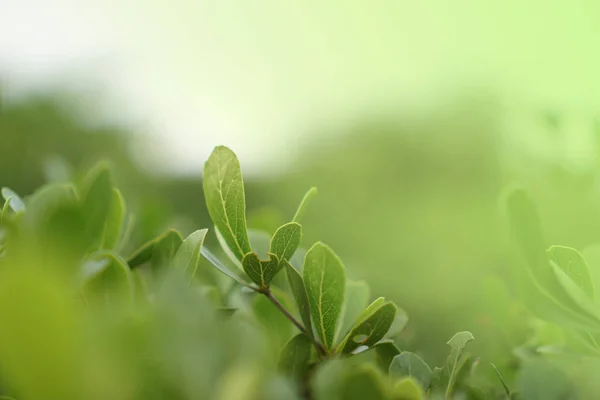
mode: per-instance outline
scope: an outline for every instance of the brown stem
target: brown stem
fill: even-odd
[[[320,342],[313,338],[302,324],[277,300],[269,289],[267,289],[263,293],[292,323],[303,333],[313,340],[314,343],[320,356],[324,356],[327,354],[326,350]]]

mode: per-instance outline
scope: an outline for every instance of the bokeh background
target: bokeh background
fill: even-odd
[[[513,253],[508,241],[500,197],[508,184],[525,185],[539,204],[549,241],[581,249],[600,241],[600,61],[596,48],[600,34],[600,3],[594,0],[556,1],[366,1],[184,0],[161,1],[61,0],[0,0],[0,184],[27,196],[45,182],[66,180],[103,158],[113,161],[119,186],[138,217],[135,244],[152,238],[171,226],[185,233],[210,225],[202,193],[202,166],[215,145],[226,144],[239,155],[245,179],[250,227],[271,231],[292,215],[305,190],[316,185],[320,193],[306,216],[304,246],[320,239],[332,246],[345,262],[350,278],[368,280],[373,292],[395,300],[411,317],[407,334],[419,350],[434,360],[444,360],[447,340],[457,330],[471,330],[483,346],[476,351],[492,358],[519,343],[526,324],[511,284]],[[600,265],[590,265],[595,276],[600,276]]]

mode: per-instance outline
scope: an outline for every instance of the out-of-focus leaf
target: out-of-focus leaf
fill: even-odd
[[[261,323],[268,338],[269,347],[274,351],[276,356],[280,353],[279,352],[292,336],[292,325],[279,309],[264,296],[256,296],[252,301],[252,308],[255,318]]]
[[[593,281],[590,274],[589,268],[582,255],[575,249],[563,246],[555,246],[550,247],[547,252],[550,259],[556,263],[573,281],[575,284],[593,300],[595,296]]]
[[[373,400],[383,400],[387,399],[387,395],[386,391],[385,382],[379,371],[371,365],[367,364],[364,364],[350,370],[345,378],[342,393],[342,398],[346,400],[362,400],[366,399]]]
[[[170,229],[158,239],[153,249],[151,262],[151,266],[154,271],[158,271],[169,266],[173,260],[176,254],[183,242],[183,240],[180,233],[174,229]]]
[[[100,267],[93,271],[87,271],[83,288],[84,293],[87,299],[93,298],[110,304],[117,303],[122,300],[134,301],[134,287],[133,278],[131,272],[126,263],[121,257],[111,252],[106,251],[102,251],[91,256],[90,261],[94,262]]]
[[[528,400],[555,400],[571,398],[570,394],[572,388],[565,375],[561,370],[545,361],[541,360],[538,360],[525,364],[519,373],[516,384],[519,399]]]
[[[391,340],[382,340],[372,347],[375,349],[377,357],[377,361],[380,366],[383,370],[388,371],[391,363],[395,357],[401,353],[401,352],[397,345]]]
[[[313,348],[311,338],[302,333],[295,336],[286,344],[281,352],[279,362],[279,369],[289,376],[299,380],[304,378],[309,368],[309,364]]]
[[[333,345],[337,325],[344,299],[345,285],[345,269],[339,257],[327,246],[319,242],[312,246],[306,255],[303,273],[303,278],[307,292],[312,319],[319,337],[328,351]]]
[[[207,206],[210,216],[226,243],[228,247],[240,262],[246,254],[251,252],[247,230],[245,214],[246,210],[244,188],[239,162],[235,154],[225,146],[218,146],[213,151],[205,165],[204,172],[204,192]]]
[[[294,222],[290,222],[278,228],[272,238],[270,248],[270,252],[276,255],[281,262],[284,259],[290,261],[300,244],[302,236],[302,228],[300,224]]]
[[[101,238],[105,233],[105,228],[107,223],[113,223],[107,220],[114,204],[114,196],[109,169],[106,165],[101,164],[92,170],[86,178],[81,205],[81,210],[86,222],[85,234],[90,246],[94,246],[97,249],[101,247]],[[109,240],[116,240],[110,236]],[[117,204],[121,200],[117,198]]]
[[[393,390],[393,396],[392,396],[394,400],[421,400],[425,399],[425,395],[423,390],[419,384],[415,379],[409,378],[404,378],[395,383]]]
[[[107,250],[111,250],[116,247],[120,238],[126,211],[125,203],[120,191],[116,188],[112,188],[111,202],[100,242],[100,249]]]
[[[426,390],[430,387],[432,371],[428,364],[420,357],[414,353],[410,352],[403,352],[393,359],[389,367],[390,378],[396,380],[405,377],[411,377],[417,380],[422,386]]]
[[[202,246],[201,249],[201,253],[210,263],[212,265],[222,273],[241,284],[247,287],[250,287],[250,284],[244,279],[238,275],[234,273],[224,264],[211,252],[206,247]]]
[[[284,259],[283,263],[291,290],[304,326],[311,337],[313,334],[310,311],[310,307],[305,286],[301,276],[288,261]]]
[[[343,359],[337,358],[333,358],[318,364],[313,378],[311,384],[314,397],[317,400],[344,400],[342,396],[342,390],[345,383],[345,375],[347,372],[347,365]]]
[[[343,353],[349,354],[359,347],[364,346],[371,347],[384,338],[395,318],[397,308],[394,303],[382,301],[382,299],[378,299],[367,308],[359,318],[352,329],[344,339],[339,347]]]
[[[313,187],[308,190],[308,191],[303,198],[292,220],[294,222],[299,222],[304,214],[307,208],[310,203],[318,193],[317,187]]]
[[[267,232],[257,230],[249,229],[248,232],[251,247],[256,254],[262,259],[268,258],[268,254],[270,251],[271,236]],[[239,263],[237,259],[231,261]]]
[[[409,320],[408,314],[401,308],[397,308],[396,315],[392,324],[387,334],[388,337],[394,337],[399,335],[403,331],[407,324]]]
[[[191,277],[195,276],[197,270],[202,260],[201,249],[208,231],[207,229],[203,229],[194,232],[185,239],[177,251],[172,262],[172,266],[183,270],[187,275]]]
[[[127,260],[127,262],[132,269],[133,269],[150,261],[151,260],[154,248],[156,245],[158,238],[152,240],[147,242],[143,245],[130,256]]]
[[[344,338],[356,322],[359,317],[368,305],[370,294],[370,289],[368,285],[365,281],[347,281],[346,286],[345,301],[342,309],[341,318],[341,322],[338,326],[338,331],[336,334],[336,339],[341,334]]]
[[[466,347],[474,338],[471,332],[463,331],[455,334],[447,343],[451,348],[450,356],[447,359],[444,367],[448,376],[448,383],[446,393],[447,397],[452,393],[461,364],[461,359]]]
[[[25,203],[19,195],[11,189],[7,187],[3,187],[1,191],[3,197],[5,201],[5,207],[9,207],[16,213],[24,212],[26,209]]]
[[[256,253],[248,253],[243,259],[242,264],[248,277],[261,288],[267,288],[278,270],[279,261],[276,255],[272,254],[269,254],[269,260],[260,260]]]

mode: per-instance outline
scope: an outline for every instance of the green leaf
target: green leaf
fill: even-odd
[[[284,258],[283,263],[287,276],[289,284],[304,326],[312,338],[313,332],[311,320],[310,307],[305,286],[302,277],[288,261]]]
[[[3,187],[1,191],[3,197],[5,201],[5,207],[9,207],[16,213],[24,212],[26,209],[25,203],[19,195],[11,189],[7,187]]]
[[[511,392],[506,383],[502,375],[496,365],[490,362],[489,364],[492,366],[500,381],[506,394],[509,399],[511,398]]]
[[[367,399],[372,400],[387,400],[387,396],[385,383],[381,374],[374,366],[367,364],[363,364],[349,371],[345,379],[341,397],[345,400],[363,400]]]
[[[389,330],[395,318],[397,307],[391,302],[385,302],[384,298],[379,298],[368,307],[359,318],[352,329],[344,339],[338,348],[341,348],[343,353],[348,354],[361,346],[366,346],[370,348],[383,339]]]
[[[389,374],[391,379],[396,380],[405,377],[411,377],[417,380],[426,391],[429,387],[431,382],[432,371],[428,364],[420,357],[416,354],[411,352],[403,352],[399,355],[394,357],[389,367]]]
[[[150,261],[152,257],[154,249],[156,245],[158,238],[156,238],[147,242],[143,245],[130,256],[127,260],[127,262],[131,269],[133,269]]]
[[[286,344],[281,352],[279,362],[279,369],[287,375],[293,378],[300,380],[305,377],[309,369],[309,365],[313,348],[311,339],[302,333],[295,336]]]
[[[334,341],[338,321],[344,299],[345,285],[345,269],[339,257],[327,246],[319,242],[313,245],[306,254],[303,272],[303,278],[307,291],[312,319],[319,336],[327,350],[331,349]]]
[[[425,395],[423,390],[417,381],[409,377],[400,380],[394,385],[393,392],[393,400],[425,400]]]
[[[173,229],[169,229],[167,232],[157,239],[156,243],[153,248],[151,263],[152,269],[156,272],[171,265],[172,262],[178,250],[182,244],[183,240],[179,232]]]
[[[271,239],[271,235],[263,231],[251,229],[249,229],[248,232],[251,247],[256,254],[262,259],[267,259],[270,251]],[[234,263],[239,263],[238,259],[233,259]],[[231,258],[231,255],[228,257]]]
[[[522,367],[517,378],[517,391],[519,394],[519,399],[528,400],[556,400],[572,398],[573,389],[564,372],[544,360],[535,360],[535,361],[527,363]]]
[[[199,266],[202,260],[201,251],[208,229],[203,229],[194,232],[185,239],[177,251],[173,259],[172,264],[173,268],[178,268],[183,270],[189,277],[194,277]]]
[[[239,162],[235,154],[225,146],[218,146],[214,150],[205,165],[203,182],[206,204],[212,220],[225,241],[228,247],[240,262],[246,254],[251,252],[247,230],[245,214],[246,210],[244,188]]]
[[[106,165],[101,164],[91,171],[86,178],[86,182],[81,207],[82,213],[86,221],[85,234],[89,245],[99,249],[101,237],[104,233],[114,196],[109,170]]]
[[[388,337],[394,337],[399,335],[403,331],[407,324],[409,319],[407,313],[403,309],[399,308],[397,310],[396,316],[387,334]]]
[[[338,330],[336,334],[336,341],[340,334],[344,337],[348,334],[359,317],[368,305],[370,294],[370,289],[368,285],[365,281],[347,281],[345,291],[345,300],[342,311],[341,322],[338,326]]]
[[[276,255],[269,253],[269,260],[260,260],[256,253],[249,253],[243,258],[242,263],[244,270],[250,279],[262,289],[268,288],[271,281],[279,269],[279,261]]]
[[[290,222],[278,228],[272,238],[270,248],[270,252],[276,255],[280,261],[285,260],[290,260],[298,248],[300,244],[302,236],[302,229],[301,225],[295,222]]]
[[[305,195],[302,200],[292,220],[294,222],[299,222],[304,214],[307,208],[310,203],[318,193],[318,191],[316,187],[312,187]]]
[[[377,361],[383,370],[388,371],[391,363],[395,357],[401,353],[401,352],[397,345],[393,341],[388,339],[389,340],[383,340],[374,345],[373,348],[376,352],[377,357]]]
[[[8,214],[8,210],[10,207],[11,197],[8,197],[5,201],[4,205],[3,206],[0,210],[0,224],[5,220],[5,216]]]
[[[468,343],[474,340],[474,336],[469,331],[463,331],[455,334],[447,343],[451,348],[451,352],[446,362],[445,368],[449,377],[446,393],[447,398],[452,393],[457,376],[459,372],[461,358]]]
[[[547,251],[549,258],[557,264],[589,298],[593,300],[595,296],[594,287],[589,268],[582,255],[575,249],[567,247],[554,245],[550,247]]]
[[[123,223],[125,216],[125,203],[120,191],[116,188],[112,188],[112,192],[111,201],[108,214],[105,222],[103,231],[100,242],[100,249],[107,250],[111,250],[116,247],[121,236],[121,232],[123,227]]]
[[[117,255],[111,252],[105,251],[101,251],[91,256],[88,262],[85,264],[82,272],[84,277],[84,284],[83,289],[87,299],[91,297],[109,303],[116,302],[121,299],[133,301],[134,291],[134,286],[132,274],[125,261]]]
[[[225,275],[243,285],[248,287],[252,287],[248,282],[233,272],[214,255],[209,249],[202,245],[201,249],[201,253],[210,263],[212,265],[218,270]]]

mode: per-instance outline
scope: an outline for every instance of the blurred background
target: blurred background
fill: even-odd
[[[317,185],[320,194],[305,218],[305,248],[318,239],[332,246],[345,262],[350,278],[368,280],[374,293],[395,300],[411,317],[408,333],[421,351],[439,362],[446,354],[445,342],[457,330],[471,330],[490,357],[519,343],[523,322],[511,284],[510,264],[513,257],[499,200],[507,185],[518,183],[528,188],[540,206],[549,241],[581,249],[600,240],[600,57],[595,49],[600,35],[600,3],[594,0],[556,1],[371,1],[222,1],[0,0],[0,184],[27,196],[45,182],[66,180],[103,158],[115,164],[116,178],[137,217],[136,244],[152,238],[171,225],[185,233],[210,225],[201,186],[203,164],[215,145],[226,144],[238,154],[244,174],[250,227],[270,231],[291,217],[305,190]],[[595,276],[600,276],[600,265],[590,265]]]

